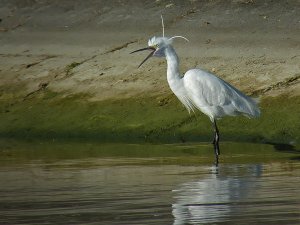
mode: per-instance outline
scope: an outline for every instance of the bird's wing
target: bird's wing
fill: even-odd
[[[184,79],[184,85],[187,92],[192,101],[198,106],[221,106],[230,104],[232,101],[238,97],[235,89],[227,83],[221,79],[210,73],[202,70],[197,69],[193,69],[188,71],[185,75],[183,79]]]
[[[251,98],[247,96],[240,91],[223,80],[212,74],[208,72],[198,69],[188,70],[183,79],[184,81],[184,86],[187,94],[189,98],[192,102],[198,109],[203,110],[203,107],[209,107],[217,109],[214,113],[220,116],[227,115],[234,115],[243,114],[249,117],[257,117],[260,115],[260,111],[258,107],[256,102]]]

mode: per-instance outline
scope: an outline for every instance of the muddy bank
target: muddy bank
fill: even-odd
[[[201,113],[189,115],[186,110],[173,95],[165,96],[131,98],[127,99],[94,102],[86,101],[90,96],[70,96],[62,97],[60,94],[44,91],[31,98],[17,103],[2,102],[0,118],[0,137],[6,137],[56,139],[88,139],[96,141],[155,142],[186,142],[197,141],[210,142],[212,137],[212,129],[209,119]],[[298,97],[291,97],[281,96],[264,98],[261,103],[262,115],[259,119],[249,119],[245,117],[234,117],[222,119],[219,123],[222,141],[241,141],[265,143],[288,143],[294,145],[299,142],[300,130],[298,122],[300,113],[300,101]]]
[[[136,68],[145,55],[128,55],[131,51],[145,46],[148,38],[154,35],[161,35],[160,14],[164,15],[167,35],[183,35],[190,39],[189,43],[178,41],[173,44],[181,59],[181,71],[185,72],[189,68],[202,68],[215,73],[249,95],[262,98],[262,118],[257,120],[249,120],[245,118],[227,118],[219,122],[223,140],[235,140],[265,142],[269,141],[295,143],[299,140],[299,125],[300,65],[300,6],[299,1],[248,1],[244,0],[222,1],[103,1],[56,1],[2,1],[0,7],[0,130],[0,136],[12,137],[67,138],[87,138],[100,140],[139,141],[207,141],[211,139],[211,126],[207,118],[200,114],[190,116],[170,92],[166,79],[166,62],[162,59],[152,59],[140,69]]]

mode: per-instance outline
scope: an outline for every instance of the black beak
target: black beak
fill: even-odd
[[[144,48],[136,50],[130,53],[130,54],[135,53],[141,51],[150,50],[151,52],[140,64],[138,67],[138,68],[144,63],[152,56],[153,56],[154,53],[156,49],[153,47],[146,47],[148,48]]]

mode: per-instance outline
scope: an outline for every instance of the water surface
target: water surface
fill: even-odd
[[[279,146],[238,143],[226,143],[222,145],[221,163],[218,168],[212,165],[214,157],[212,147],[206,143],[171,145],[151,145],[109,144],[70,142],[25,142],[6,140],[0,142],[0,224],[127,224],[150,224],[161,225],[172,224],[176,225],[193,224],[300,224],[300,166],[299,153],[296,149]]]

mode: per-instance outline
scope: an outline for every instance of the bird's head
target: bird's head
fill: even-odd
[[[136,50],[132,52],[131,53],[131,54],[134,53],[141,51],[145,51],[146,50],[151,51],[149,55],[142,61],[138,67],[139,67],[151,57],[153,56],[158,57],[165,57],[165,49],[172,44],[173,39],[177,38],[181,38],[186,40],[187,42],[188,40],[188,39],[182,36],[174,36],[170,38],[165,37],[164,34],[164,24],[163,19],[161,16],[162,21],[163,33],[163,37],[158,37],[154,36],[148,40],[148,47]]]
[[[160,57],[165,57],[165,53],[164,52],[165,48],[167,48],[172,42],[172,41],[165,37],[158,37],[154,36],[148,40],[148,48],[154,49],[153,50],[153,55],[151,56]]]

